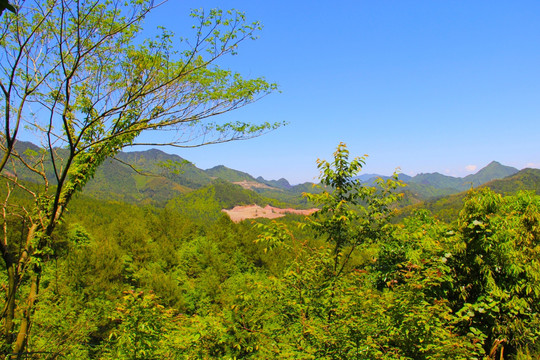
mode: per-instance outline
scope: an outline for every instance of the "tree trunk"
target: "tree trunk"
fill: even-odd
[[[6,297],[4,306],[2,312],[2,319],[4,322],[2,332],[2,339],[3,343],[0,347],[0,353],[7,354],[11,352],[13,341],[14,343],[14,331],[15,303],[18,281],[16,274],[16,269],[15,264],[11,261],[6,261],[4,256],[8,278],[8,283],[6,291]]]
[[[8,284],[6,300],[3,311],[4,325],[3,329],[4,341],[3,351],[8,353],[12,351],[11,355],[16,355],[18,359],[21,358],[25,350],[30,327],[30,320],[32,315],[39,290],[39,283],[41,275],[41,268],[39,264],[33,266],[33,270],[30,281],[31,281],[29,293],[26,301],[26,305],[23,311],[23,317],[19,326],[16,339],[15,336],[15,311],[17,307],[16,298],[22,276],[28,271],[28,262],[33,251],[32,245],[35,240],[36,232],[38,228],[38,224],[34,224],[30,227],[26,238],[26,242],[17,262],[9,252],[7,246],[4,246],[4,250],[3,256],[8,277]]]
[[[30,330],[31,322],[31,318],[33,313],[35,309],[35,304],[37,300],[37,296],[39,291],[39,285],[41,274],[41,268],[36,265],[32,277],[31,282],[30,291],[27,298],[27,303],[20,326],[15,345],[14,350],[14,354],[16,354],[18,359],[22,359],[27,343]]]
[[[4,326],[4,336],[6,340],[10,337],[13,330],[13,323],[15,307],[15,298],[17,282],[15,271],[15,266],[12,262],[10,265],[6,264],[7,268],[8,278],[8,286],[7,293],[6,302],[4,310],[5,321]]]

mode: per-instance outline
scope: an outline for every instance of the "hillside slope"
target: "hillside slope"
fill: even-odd
[[[177,155],[169,154],[157,149],[141,151],[122,152],[117,155],[117,160],[106,160],[84,189],[83,194],[100,199],[123,201],[131,203],[150,204],[161,206],[180,195],[206,187],[217,179],[230,183],[240,184],[246,190],[251,190],[265,198],[292,205],[306,208],[311,206],[302,197],[302,192],[316,192],[321,190],[313,187],[313,183],[306,183],[293,186],[284,178],[277,180],[266,180],[261,177],[255,178],[250,174],[221,165],[205,170],[200,169],[188,161]],[[518,170],[493,161],[475,174],[460,178],[434,173],[419,174],[413,177],[401,173],[398,178],[410,186],[400,190],[406,193],[402,205],[414,205],[430,199],[432,203],[444,196],[456,194],[481,184],[515,174]],[[17,148],[18,152],[40,153],[40,148],[30,143],[18,141]],[[18,172],[21,179],[28,181],[37,181],[36,175],[21,168]],[[364,184],[373,185],[377,174],[364,174],[359,177]],[[49,178],[55,183],[50,160],[45,160],[45,169]],[[242,204],[244,199],[237,191],[231,193],[241,196],[233,206]],[[507,187],[512,186],[503,182],[489,185]],[[66,150],[56,149],[60,156]],[[517,187],[522,185],[511,185]]]
[[[540,196],[540,169],[535,169],[527,168],[502,179],[495,179],[478,187],[488,187],[497,193],[504,195],[511,195],[521,191],[531,191]],[[424,208],[429,210],[436,216],[442,220],[449,222],[457,218],[458,213],[462,206],[463,200],[469,191],[464,191],[459,193],[436,197],[420,202],[414,205],[408,206],[400,210],[397,220],[407,216],[417,209]]]
[[[251,190],[245,189],[238,185],[219,179],[215,179],[212,183],[200,189],[184,194],[180,195],[167,202],[166,208],[182,213],[193,219],[204,221],[213,221],[222,216],[222,209],[231,209],[236,206],[243,205],[257,205],[263,207],[268,205],[283,208],[288,208],[292,205],[278,200],[266,197]]]

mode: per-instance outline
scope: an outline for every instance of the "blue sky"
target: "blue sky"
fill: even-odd
[[[239,72],[247,77],[262,77],[279,84],[281,93],[273,94],[252,105],[226,115],[224,119],[258,122],[287,121],[289,125],[257,139],[186,150],[166,149],[194,162],[199,168],[209,168],[220,164],[269,179],[286,178],[293,184],[317,179],[316,158],[330,159],[339,142],[346,142],[352,155],[370,155],[363,172],[389,174],[399,167],[405,173],[437,172],[455,176],[464,176],[481,168],[493,160],[519,168],[540,166],[540,1],[327,1],[213,1],[171,0],[150,16],[146,24],[148,31],[160,24],[182,36],[190,23],[189,8],[234,8],[244,11],[250,20],[260,20],[264,26],[258,40],[245,42],[236,56],[226,60],[223,66]]]

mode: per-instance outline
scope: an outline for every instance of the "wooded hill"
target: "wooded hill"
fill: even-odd
[[[505,198],[487,189],[488,185],[504,194],[530,188],[539,193],[540,169],[525,169],[507,178],[491,181],[474,192],[438,198],[437,202],[455,203],[459,210],[451,223],[443,223],[428,213],[429,202],[409,209],[412,215],[395,224],[389,222],[398,195],[390,191],[398,186],[390,179],[374,190],[348,178],[359,171],[358,162],[348,162],[343,145],[336,154],[345,160],[325,164],[321,182],[327,191],[309,196],[321,210],[312,216],[288,216],[280,219],[233,223],[221,210],[239,204],[286,205],[267,193],[292,195],[300,188],[281,189],[259,181],[262,187],[245,188],[233,182],[253,182],[251,175],[222,167],[211,169],[212,176],[177,157],[156,150],[125,154],[101,167],[85,192],[75,198],[43,257],[44,267],[42,286],[28,351],[47,355],[42,358],[91,359],[383,359],[487,359],[490,353],[499,359],[532,360],[540,354],[537,330],[540,319],[540,281],[538,247],[540,197],[523,192]],[[19,208],[34,200],[21,195],[17,200]],[[25,239],[14,225],[12,239]],[[5,218],[12,224],[20,224],[20,217]],[[20,195],[20,188],[13,188],[12,198]],[[333,163],[344,164],[334,170]]]
[[[441,174],[437,172],[433,173],[421,173],[412,177],[405,174],[399,174],[399,179],[408,185],[404,191],[409,192],[408,196],[419,201],[435,197],[458,193],[469,189],[478,187],[483,184],[496,179],[501,179],[514,174],[520,171],[515,168],[503,165],[496,161],[493,161],[486,166],[478,171],[477,173],[468,175],[464,177],[454,177]],[[358,177],[361,180],[368,183],[373,183],[376,178],[380,177],[385,179],[389,177],[375,174],[365,174]]]
[[[402,209],[397,219],[398,220],[411,215],[415,210],[422,209],[427,209],[440,219],[447,222],[455,220],[469,191],[463,191],[458,193],[445,196],[436,196],[432,197],[413,205],[408,206]],[[496,193],[503,195],[512,195],[522,190],[533,192],[540,196],[540,169],[526,168],[505,178],[492,180],[480,185],[475,188],[489,188]]]
[[[216,219],[221,209],[229,209],[237,205],[256,204],[262,206],[269,205],[281,207],[309,208],[314,206],[301,194],[320,191],[313,183],[306,183],[293,186],[284,178],[277,180],[267,180],[261,177],[256,178],[250,174],[221,165],[206,170],[200,169],[190,162],[176,155],[171,155],[159,150],[152,150],[120,153],[117,160],[111,160],[99,169],[94,178],[86,187],[84,194],[101,199],[112,199],[135,203],[144,203],[171,207],[183,212],[189,211],[197,219]],[[489,187],[500,194],[513,194],[520,190],[529,190],[538,191],[540,184],[538,169],[529,169],[519,170],[494,161],[475,173],[462,178],[443,175],[439,173],[429,173],[419,174],[413,177],[403,174],[399,174],[399,180],[408,185],[397,190],[405,194],[398,207],[403,208],[403,216],[420,207],[428,208],[437,216],[446,221],[455,219],[468,190],[480,187]],[[388,177],[372,174],[364,174],[358,177],[363,183],[373,185],[378,177],[388,180]]]
[[[195,218],[202,219],[217,218],[221,209],[242,205],[256,204],[261,206],[270,205],[278,207],[308,208],[314,206],[301,194],[321,191],[310,182],[293,186],[285,179],[269,180],[221,165],[205,170],[201,169],[182,157],[156,149],[144,151],[122,152],[114,159],[108,160],[99,168],[91,181],[86,185],[83,195],[98,199],[119,201],[136,204],[150,204],[161,207],[168,206],[178,209],[188,209]],[[529,169],[519,170],[494,161],[475,173],[462,178],[443,175],[439,173],[423,173],[412,177],[405,174],[399,174],[399,180],[408,186],[397,190],[405,194],[398,206],[405,208],[399,218],[408,214],[415,209],[425,207],[442,219],[449,221],[456,216],[467,190],[483,186],[489,187],[500,194],[512,194],[520,190],[532,190],[538,193],[539,183],[538,169]],[[390,177],[374,174],[363,174],[355,177],[366,184],[373,185],[377,178],[387,179]],[[26,142],[19,142],[16,147],[20,153],[41,151],[36,145]],[[32,174],[21,177],[28,181],[33,181]]]

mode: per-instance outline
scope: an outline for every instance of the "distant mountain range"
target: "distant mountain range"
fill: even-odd
[[[493,161],[485,167],[481,169],[476,173],[463,177],[454,177],[441,174],[437,172],[433,173],[422,173],[413,177],[400,173],[398,179],[409,185],[405,190],[412,194],[416,198],[421,199],[425,199],[433,197],[458,193],[483,184],[496,179],[501,179],[511,175],[516,174],[519,170],[515,168],[503,165],[496,161]],[[384,176],[373,174],[365,174],[358,177],[361,181],[372,184],[377,177],[381,177],[386,180],[389,176]]]
[[[311,182],[293,186],[284,178],[277,180],[268,180],[220,165],[206,170],[200,169],[180,156],[169,154],[157,149],[144,151],[124,152],[118,154],[117,159],[108,160],[99,168],[94,177],[86,186],[83,193],[96,198],[143,204],[147,203],[162,206],[177,198],[181,198],[190,203],[194,203],[198,193],[204,198],[213,197],[216,206],[246,205],[251,201],[260,205],[310,207],[306,200],[301,197],[301,193],[318,191]],[[401,190],[406,194],[402,206],[416,204],[424,201],[458,193],[488,183],[490,187],[504,189],[509,192],[524,187],[531,188],[531,183],[538,184],[536,169],[519,170],[494,161],[475,173],[462,178],[443,175],[439,173],[419,174],[413,177],[403,174],[399,174],[399,179],[409,185]],[[357,178],[367,184],[373,183],[377,177],[389,178],[374,174],[363,174]],[[30,143],[19,142],[16,147],[21,154],[26,148],[38,152],[38,147]],[[32,175],[22,172],[18,174],[25,180],[32,181]],[[48,173],[53,174],[49,168]]]
[[[485,167],[481,169],[476,173],[462,177],[454,177],[441,174],[437,172],[433,173],[421,173],[413,177],[405,174],[399,174],[398,179],[406,183],[413,183],[431,186],[438,188],[445,188],[459,190],[464,190],[471,187],[476,187],[494,179],[503,178],[517,173],[519,170],[513,167],[503,165],[496,161],[493,161]],[[375,178],[380,177],[386,179],[390,177],[374,174],[364,174],[357,177],[359,180],[366,182],[372,182]]]
[[[504,178],[496,179],[486,182],[478,187],[488,187],[495,192],[504,195],[511,195],[516,193],[521,190],[531,191],[540,196],[540,169],[526,168]],[[402,209],[398,219],[410,215],[415,209],[424,208],[429,210],[440,219],[446,221],[451,221],[456,218],[462,206],[463,201],[467,194],[467,190],[449,195],[432,197],[420,202],[406,207]]]
[[[273,180],[267,180],[261,177],[256,178],[247,173],[225,167],[221,165],[205,170],[198,168],[190,162],[177,155],[169,154],[157,149],[152,149],[144,151],[122,152],[113,159],[106,160],[98,169],[92,179],[86,185],[82,193],[95,198],[144,204],[164,205],[172,199],[208,187],[214,187],[221,191],[231,192],[231,188],[223,186],[223,181],[234,185],[239,189],[254,192],[261,195],[255,197],[257,202],[264,206],[263,202],[273,198],[275,204],[300,207],[307,206],[307,201],[301,198],[302,192],[314,192],[313,183],[306,183],[293,186],[285,179]],[[22,154],[29,150],[36,153],[40,151],[39,147],[31,143],[19,141],[16,146],[17,151]],[[38,180],[34,173],[20,169],[17,173],[22,180],[33,182]],[[51,161],[46,161],[45,168],[50,181],[54,182]],[[234,206],[230,199],[224,202],[219,199],[218,203]],[[248,199],[244,191],[235,193],[243,199]]]

